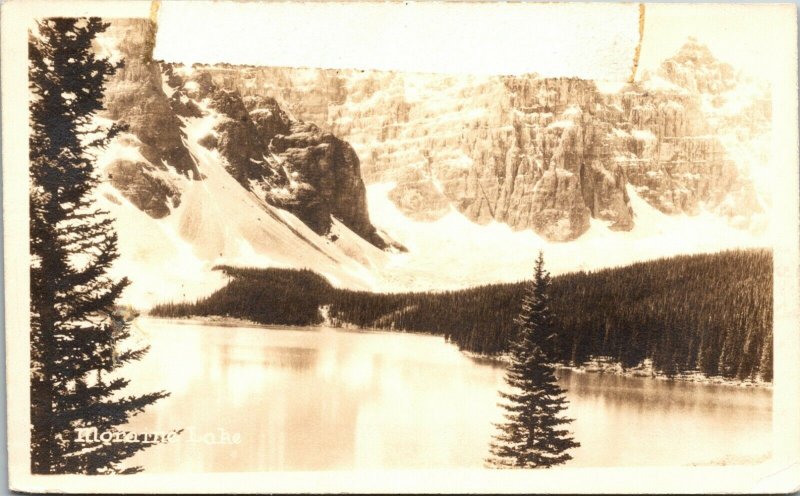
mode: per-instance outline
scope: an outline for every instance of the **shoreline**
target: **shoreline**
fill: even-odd
[[[135,319],[148,319],[172,322],[179,325],[210,325],[221,327],[258,328],[272,330],[281,330],[312,331],[324,329],[331,329],[339,331],[365,334],[372,333],[382,333],[424,335],[444,338],[441,334],[426,332],[415,332],[375,328],[365,328],[347,324],[343,325],[327,322],[306,325],[284,324],[266,324],[242,318],[225,316],[198,316],[176,317],[165,317],[142,314]]]
[[[176,317],[165,317],[149,315],[141,315],[137,319],[147,319],[174,322],[179,325],[188,325],[192,324],[199,325],[212,325],[220,327],[232,327],[261,328],[272,329],[276,330],[287,327],[299,330],[305,328],[314,326],[281,325],[277,324],[262,324],[251,320],[234,317],[218,316],[198,316]]]
[[[683,373],[670,377],[654,370],[648,360],[632,368],[624,369],[621,363],[598,360],[592,360],[581,365],[552,364],[557,370],[566,369],[579,374],[607,374],[633,378],[652,379],[656,380],[744,388],[773,389],[773,383],[757,380],[739,380],[716,376],[709,377],[699,373]],[[367,329],[349,325],[336,325],[330,322],[308,325],[272,324],[263,324],[251,320],[234,317],[224,316],[163,317],[148,315],[141,315],[137,318],[171,321],[179,325],[212,325],[222,327],[239,327],[275,330],[287,329],[294,330],[308,330],[328,328],[357,333],[386,333],[417,334],[444,337],[436,333],[380,329]],[[508,364],[511,357],[507,354],[492,355],[464,350],[459,350],[465,357],[479,361],[487,361]]]
[[[643,363],[625,370],[620,362],[604,362],[596,360],[592,360],[580,365],[568,365],[560,363],[550,364],[557,370],[565,369],[578,374],[592,374],[603,375],[607,374],[631,378],[651,379],[664,381],[745,388],[766,389],[773,390],[773,383],[759,380],[742,380],[726,378],[721,376],[706,376],[700,373],[680,373],[670,377],[663,373],[655,371],[651,364]],[[460,350],[464,355],[472,359],[490,361],[508,364],[511,360],[509,354],[489,355],[470,351]]]

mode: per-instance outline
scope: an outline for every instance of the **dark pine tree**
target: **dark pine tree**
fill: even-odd
[[[492,455],[487,461],[491,466],[499,468],[546,468],[567,462],[573,457],[567,451],[580,445],[574,440],[570,431],[562,428],[573,420],[561,415],[568,406],[564,390],[558,385],[547,353],[554,334],[552,326],[553,316],[549,304],[550,275],[544,268],[543,256],[540,251],[535,267],[534,278],[523,297],[521,311],[517,320],[517,335],[511,347],[511,363],[508,368],[505,380],[511,391],[499,393],[506,400],[504,404],[506,422],[497,425],[499,431],[490,447]]]
[[[139,467],[123,468],[121,462],[143,448],[140,443],[78,442],[78,428],[114,433],[133,416],[168,393],[161,392],[129,397],[122,393],[129,381],[121,377],[118,369],[127,362],[140,359],[148,350],[122,346],[129,333],[127,324],[113,309],[128,280],[115,281],[106,274],[117,255],[117,237],[107,213],[95,208],[90,195],[98,180],[91,150],[105,146],[117,131],[94,126],[92,118],[101,109],[105,80],[117,67],[95,56],[91,45],[96,35],[108,27],[97,18],[51,18],[38,23],[29,36],[30,161],[31,335],[31,471],[38,474],[57,473],[103,474],[136,472]]]

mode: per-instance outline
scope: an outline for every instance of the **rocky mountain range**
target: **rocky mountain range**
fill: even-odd
[[[647,202],[666,214],[694,214],[706,209],[740,222],[763,209],[749,176],[748,164],[736,163],[735,152],[728,150],[720,137],[735,130],[738,141],[756,138],[769,131],[771,101],[767,89],[744,96],[736,90],[744,83],[732,67],[716,60],[707,48],[691,38],[675,56],[665,61],[655,74],[646,75],[639,83],[612,86],[573,78],[540,78],[535,75],[486,77],[224,66],[198,66],[222,87],[250,96],[271,96],[284,105],[295,117],[314,122],[351,143],[361,159],[365,180],[369,183],[392,181],[397,184],[390,194],[399,208],[414,219],[437,219],[453,207],[475,222],[501,221],[518,230],[531,229],[548,240],[573,241],[589,228],[590,218],[604,221],[612,230],[630,230],[636,223],[627,192],[628,184]]]
[[[302,267],[317,271],[338,285],[360,288],[462,287],[467,284],[519,279],[529,263],[527,253],[542,242],[576,246],[564,252],[563,265],[586,250],[577,244],[589,232],[631,232],[656,218],[709,213],[739,227],[749,227],[768,204],[755,179],[766,175],[755,165],[767,163],[771,104],[768,90],[750,83],[693,39],[654,73],[633,84],[608,84],[572,78],[448,75],[231,66],[186,66],[153,60],[155,28],[147,19],[117,20],[98,42],[98,51],[124,64],[106,85],[106,110],[97,120],[127,127],[98,158],[104,180],[98,197],[117,219],[126,274],[149,271],[154,279],[175,277],[181,297],[193,294],[186,273],[208,273],[214,264]],[[147,303],[165,299],[149,282],[140,285]],[[650,249],[636,256],[656,256]],[[485,258],[493,250],[498,260]]]

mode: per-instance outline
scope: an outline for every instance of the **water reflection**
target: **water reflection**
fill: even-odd
[[[757,463],[767,459],[771,440],[771,391],[762,389],[743,389],[729,386],[696,384],[610,375],[584,374],[562,370],[559,379],[571,399],[570,414],[577,419],[574,425],[576,437],[582,442],[579,463],[583,465],[663,465],[674,459],[683,465]],[[609,443],[621,449],[601,448],[602,443]],[[609,434],[597,435],[597,428],[607,430]]]
[[[130,374],[141,391],[165,388],[173,394],[134,420],[130,429],[149,432],[189,426],[196,433],[217,432],[240,433],[241,444],[193,444],[185,432],[177,443],[155,447],[137,455],[134,461],[150,471],[247,471],[373,468],[441,468],[482,467],[495,422],[501,420],[497,392],[503,382],[504,366],[493,361],[475,362],[438,337],[395,333],[334,331],[329,329],[272,329],[190,325],[143,318],[138,323],[153,344],[148,358],[132,366]],[[560,383],[569,390],[570,415],[578,420],[572,426],[582,447],[574,452],[573,466],[611,466],[755,462],[768,454],[770,440],[771,392],[560,371]]]

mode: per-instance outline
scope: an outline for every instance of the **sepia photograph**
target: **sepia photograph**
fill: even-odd
[[[798,180],[795,6],[787,5],[409,3],[162,2],[59,3],[4,4],[3,65],[6,323],[10,478],[15,490],[134,492],[189,492],[410,492],[581,492],[748,491],[798,487],[797,450],[797,368]],[[21,27],[6,30],[11,15]]]

